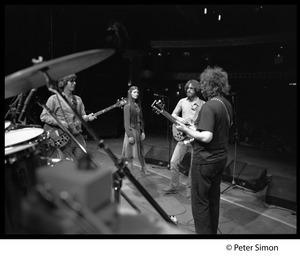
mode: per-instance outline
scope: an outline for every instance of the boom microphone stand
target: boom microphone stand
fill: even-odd
[[[127,167],[127,163],[122,159],[118,159],[108,147],[109,146],[105,145],[103,140],[102,139],[99,143],[99,147],[104,149],[106,152],[110,157],[118,169],[118,171],[122,176],[126,175],[128,178],[136,187],[147,200],[157,211],[163,218],[166,221],[171,224],[176,225],[175,223],[157,203],[145,189],[135,178]]]
[[[233,106],[234,124],[235,128],[234,135],[235,144],[234,149],[233,168],[232,181],[231,185],[222,191],[221,194],[225,193],[227,190],[231,189],[242,188],[242,187],[236,184],[235,177],[236,169],[237,151],[238,136],[238,132],[237,113],[237,104],[236,93],[233,93],[231,94]]]
[[[113,183],[115,200],[118,205],[120,202],[120,195],[122,195],[127,202],[138,212],[141,213],[141,211],[121,190],[122,184],[122,178],[124,177],[124,173],[119,170],[113,174]]]

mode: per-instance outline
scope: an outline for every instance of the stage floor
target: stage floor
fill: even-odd
[[[281,205],[273,205],[265,203],[265,197],[268,185],[259,191],[255,191],[251,190],[246,187],[230,187],[231,182],[222,181],[221,186],[221,203],[219,227],[218,233],[225,235],[237,235],[241,234],[250,235],[292,235],[297,234],[296,211],[281,207]],[[191,210],[191,201],[185,197],[185,192],[186,176],[181,173],[180,180],[180,192],[177,194],[165,195],[162,189],[168,185],[170,181],[170,170],[166,167],[147,163],[147,167],[151,174],[150,176],[144,176],[139,174],[140,169],[138,164],[134,164],[134,174],[136,179],[167,214],[175,216],[178,221],[177,228],[185,234],[195,234],[195,232]],[[229,153],[228,164],[233,160],[236,152],[236,161],[243,162],[255,167],[266,169],[268,178],[274,176],[278,176],[289,179],[296,180],[296,156],[285,154],[278,152],[270,152],[258,149],[237,145],[237,147],[231,144],[229,147]],[[148,216],[156,219],[161,223],[165,222],[162,217],[157,211],[126,176],[123,179],[121,190],[141,212],[143,216]],[[145,155],[154,147],[161,150],[162,154],[169,154],[169,148],[173,148],[176,142],[175,140],[169,141],[165,136],[158,134],[146,134],[146,138],[144,142]],[[88,149],[96,163],[103,169],[107,168],[118,171],[111,159],[107,154],[106,151],[98,147],[98,142],[92,141],[87,141]],[[119,158],[122,150],[123,137],[104,140],[104,144]],[[132,206],[121,195],[119,206],[120,211],[137,213]],[[140,233],[139,229],[127,233],[135,232]],[[148,233],[156,232],[154,229]],[[139,225],[144,225],[141,221]],[[141,226],[140,230],[145,230]]]

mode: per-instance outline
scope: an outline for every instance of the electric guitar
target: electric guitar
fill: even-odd
[[[153,109],[157,114],[161,114],[167,118],[167,119],[173,123],[172,127],[172,131],[174,139],[178,141],[184,141],[185,144],[187,144],[193,141],[195,139],[180,131],[176,128],[176,123],[178,122],[175,118],[166,111],[164,109],[164,103],[160,100],[155,100],[152,104],[151,106]],[[196,128],[193,123],[191,119],[186,125],[186,126],[193,130],[196,130]]]
[[[61,128],[47,124],[46,123],[43,127],[45,131],[49,133],[49,135],[50,145],[51,145],[57,148],[61,148],[65,146],[68,142],[70,138],[69,137]],[[94,114],[96,117],[109,111],[113,109],[114,108],[118,107],[122,108],[127,102],[127,99],[122,98],[119,100],[114,104],[106,108],[95,113]],[[76,125],[78,125],[78,123],[74,123],[70,122],[70,125],[68,129],[70,132],[75,133],[79,131],[76,129]]]

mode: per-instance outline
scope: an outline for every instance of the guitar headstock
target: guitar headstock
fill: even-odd
[[[163,112],[165,104],[160,100],[155,100],[152,104],[151,106],[156,113],[157,114],[159,114]]]
[[[121,108],[125,105],[127,104],[127,99],[122,97],[122,98],[117,100],[116,106],[118,107],[122,107]]]

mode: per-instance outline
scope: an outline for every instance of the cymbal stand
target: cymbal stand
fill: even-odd
[[[62,125],[61,121],[59,121],[59,120],[56,116],[45,104],[38,102],[37,102],[40,106],[44,108],[48,113],[49,114],[54,118],[60,128],[75,142],[86,155],[87,153],[86,149],[78,142],[78,141],[66,127]]]
[[[139,191],[147,200],[156,210],[161,216],[164,220],[171,224],[176,225],[175,223],[157,203],[145,189],[135,178],[127,167],[127,163],[122,159],[118,159],[108,147],[109,146],[105,145],[103,140],[102,139],[99,143],[99,147],[104,149],[106,152],[110,157],[118,169],[119,174],[121,173],[122,176],[126,175],[129,180],[134,184]]]
[[[116,203],[119,204],[120,202],[120,193],[124,198],[137,212],[141,213],[141,210],[125,195],[121,189],[122,185],[122,179],[124,176],[123,172],[120,172],[118,169],[113,175],[113,180],[114,194]]]
[[[18,95],[18,96],[13,103],[9,105],[9,109],[5,115],[5,119],[7,118],[8,114],[11,114],[12,128],[10,129],[14,129],[16,126],[16,117],[18,113],[19,105],[20,105],[22,100],[23,95],[22,93]],[[18,107],[16,107],[16,106],[18,102]]]
[[[222,194],[226,192],[226,191],[230,189],[234,189],[238,188],[243,189],[243,187],[236,184],[235,177],[236,169],[237,151],[238,135],[237,118],[237,102],[235,94],[233,94],[232,97],[233,106],[234,118],[234,123],[235,127],[234,138],[235,142],[234,151],[234,158],[233,167],[232,182],[230,186],[229,186],[220,193]]]

